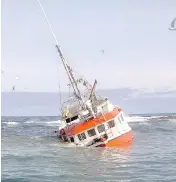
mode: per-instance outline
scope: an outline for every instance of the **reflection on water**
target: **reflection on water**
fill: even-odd
[[[120,163],[127,162],[130,156],[130,154],[131,144],[128,144],[130,145],[125,147],[119,148],[102,148],[96,151],[100,152],[98,154],[100,160],[103,161],[109,162],[113,163],[111,162],[116,162]]]
[[[130,159],[131,145],[130,143],[128,147],[127,146],[122,148],[77,148],[73,149],[75,154],[75,159],[74,157],[75,165],[74,170],[79,171],[80,175],[92,176],[96,176],[107,177],[111,175],[114,170],[115,173],[118,168],[126,168],[130,166],[130,164],[128,164],[128,160]],[[79,162],[79,165],[75,164]]]

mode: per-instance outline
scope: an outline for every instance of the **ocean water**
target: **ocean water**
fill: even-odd
[[[71,145],[60,143],[55,135],[54,131],[57,130],[60,123],[57,117],[2,117],[1,120],[2,149],[1,160],[2,174],[1,178],[3,182],[35,182],[39,181],[43,182],[64,181],[70,182],[87,181],[101,181],[136,182],[144,181],[148,182],[157,181],[176,181],[176,114],[163,115],[149,115],[131,116],[127,118],[134,134],[134,140],[132,144],[124,148],[79,148]]]

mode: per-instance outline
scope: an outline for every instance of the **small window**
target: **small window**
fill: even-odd
[[[95,129],[91,129],[87,131],[87,132],[90,138],[91,137],[93,136],[96,135]]]
[[[78,137],[80,141],[82,140],[81,136],[82,135],[78,134]]]
[[[78,134],[78,137],[80,141],[86,139],[86,137],[85,133],[80,133],[82,134]]]
[[[124,122],[124,116],[123,118],[122,113],[118,118],[121,123]]]
[[[108,122],[109,127],[112,128],[116,125],[115,124],[114,120],[112,120]]]
[[[104,124],[102,124],[97,127],[99,133],[103,133],[101,132],[105,131],[105,127]]]
[[[74,142],[74,138],[72,137],[70,137],[70,141],[73,142]]]
[[[85,133],[81,133],[81,136],[83,140],[87,138],[86,137]]]
[[[78,119],[78,115],[71,118],[67,118],[66,120],[66,123],[69,123],[77,119]]]

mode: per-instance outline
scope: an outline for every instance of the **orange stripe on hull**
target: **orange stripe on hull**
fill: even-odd
[[[74,135],[89,129],[90,128],[96,127],[95,126],[105,122],[112,119],[118,115],[121,110],[117,108],[114,109],[114,110],[110,112],[104,113],[104,117],[101,115],[100,117],[92,119],[82,123],[75,125],[73,129],[73,133]]]
[[[107,143],[105,144],[99,145],[99,147],[122,147],[127,145],[132,142],[133,138],[133,136],[132,131],[129,131],[129,132],[122,135],[116,138],[111,140]]]

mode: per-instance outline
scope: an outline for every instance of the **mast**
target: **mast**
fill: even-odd
[[[77,86],[76,81],[71,71],[72,71],[70,67],[66,62],[64,58],[60,48],[58,44],[56,44],[57,51],[58,51],[60,56],[65,69],[67,73],[69,79],[71,83],[73,89],[75,93],[78,98],[80,97],[80,92]]]
[[[81,101],[84,106],[84,102],[79,89],[77,85],[76,79],[75,79],[73,74],[72,71],[71,67],[68,65],[62,53],[59,45],[55,35],[50,24],[45,12],[44,9],[41,4],[40,0],[38,0],[38,2],[43,13],[47,23],[49,27],[54,39],[56,43],[56,48],[59,54],[63,65],[66,71],[66,72],[71,84],[74,91],[74,93],[77,99],[78,99],[81,105]]]

